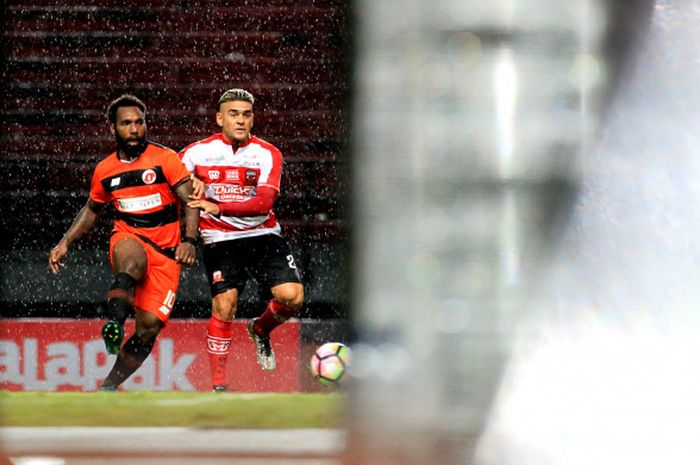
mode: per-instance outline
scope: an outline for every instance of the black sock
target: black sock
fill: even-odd
[[[126,354],[139,362],[143,362],[147,358],[151,351],[155,343],[155,339],[148,342],[141,340],[135,333],[124,345],[122,348],[125,354]]]
[[[136,284],[136,280],[127,273],[121,272],[116,274],[114,281],[108,294],[107,315],[109,319],[114,320],[123,325],[129,314],[133,311],[134,299],[134,291]]]
[[[155,339],[150,342],[143,342],[135,333],[122,347],[110,372],[103,382],[102,386],[105,387],[119,386],[121,384],[139,368],[150,353],[154,345]]]

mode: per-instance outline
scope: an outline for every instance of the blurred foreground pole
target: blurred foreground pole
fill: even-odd
[[[382,2],[359,0],[355,6],[357,20],[353,127],[354,317],[361,341],[354,346],[356,356],[347,409],[349,432],[345,465],[473,464],[473,451],[487,420],[492,401],[509,354],[509,342],[519,315],[527,311],[527,293],[536,283],[537,271],[568,211],[578,180],[578,163],[596,125],[607,76],[601,46],[607,23],[605,6],[594,0],[525,0],[515,1],[439,0],[432,2],[409,0]]]

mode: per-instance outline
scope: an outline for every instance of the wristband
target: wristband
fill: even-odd
[[[182,238],[181,242],[184,243],[189,243],[195,246],[197,245],[197,239],[190,237],[186,236]]]

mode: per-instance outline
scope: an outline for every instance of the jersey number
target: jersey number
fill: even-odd
[[[293,269],[297,269],[297,267],[295,263],[294,258],[292,255],[288,255],[287,257],[288,263],[289,268]]]
[[[163,302],[163,304],[159,309],[164,315],[168,315],[172,310],[175,300],[176,295],[173,291],[169,290]]]

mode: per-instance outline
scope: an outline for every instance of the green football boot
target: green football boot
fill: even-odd
[[[109,354],[118,354],[119,352],[124,335],[124,331],[123,326],[114,320],[109,320],[103,327],[101,333],[102,333],[102,337],[105,343],[106,349]]]

